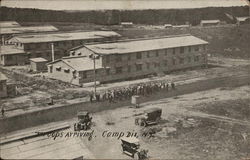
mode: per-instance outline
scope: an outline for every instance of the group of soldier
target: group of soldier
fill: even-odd
[[[111,103],[113,103],[117,101],[120,101],[128,99],[135,95],[138,95],[145,96],[153,94],[155,92],[162,90],[168,91],[170,89],[175,89],[175,83],[171,82],[172,83],[164,82],[152,82],[148,83],[141,83],[136,85],[132,85],[127,87],[112,89],[105,91],[101,96],[100,93],[98,93],[94,94],[92,91],[90,94],[90,101],[92,102],[95,97],[96,101],[108,101]]]

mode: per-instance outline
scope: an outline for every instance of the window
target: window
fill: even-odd
[[[0,84],[0,91],[3,91],[3,85],[5,84],[1,83]]]
[[[116,67],[115,70],[116,74],[118,74],[122,73],[122,67]]]
[[[184,63],[184,58],[179,58],[179,63],[182,64]]]
[[[142,70],[142,64],[136,64],[136,70],[138,71]]]
[[[191,60],[191,57],[188,57],[188,61],[190,64]]]
[[[181,47],[180,49],[180,53],[184,53],[184,47]]]
[[[156,57],[160,56],[159,55],[158,49],[155,53]]]
[[[131,72],[131,66],[129,64],[128,66],[127,70],[128,68],[127,72]]]
[[[150,69],[150,63],[147,63],[147,69]]]
[[[154,67],[156,68],[160,66],[160,64],[156,62],[154,62]]]
[[[199,46],[195,46],[195,51],[199,51]]]
[[[126,55],[128,56],[128,61],[132,60],[131,59],[131,54]]]
[[[167,54],[168,50],[166,48],[165,50],[165,56],[167,56]]]
[[[173,48],[173,54],[175,54],[175,48]]]
[[[106,57],[106,63],[110,63],[110,56],[108,54]]]
[[[106,74],[109,75],[110,75],[110,68],[106,68]]]
[[[167,66],[167,60],[164,60],[164,66]]]
[[[41,57],[41,53],[37,53],[37,57]]]
[[[7,61],[12,60],[12,56],[11,55],[7,55],[6,59]]]
[[[61,67],[60,66],[56,66],[58,67],[55,67],[57,71],[61,71]]]
[[[51,66],[53,65],[49,66],[49,72],[52,73],[53,71],[53,66]]]
[[[67,73],[71,72],[70,71],[70,69],[66,68],[64,68],[64,72]]]
[[[205,52],[206,48],[206,45],[203,45],[203,49]]]
[[[136,53],[136,55],[137,59],[141,59],[142,57],[142,56],[141,52],[140,52]]]
[[[191,52],[191,46],[189,46],[188,49],[189,52]]]
[[[195,56],[194,59],[195,62],[199,61],[199,56]]]
[[[150,52],[148,50],[147,54],[147,58],[150,58]]]
[[[71,73],[73,74],[73,78],[76,79],[77,78],[76,74],[76,70],[75,70]]]
[[[3,91],[4,85],[3,83],[0,83],[0,91]]]
[[[174,59],[172,59],[173,66],[174,65],[176,64],[176,60]]]
[[[121,62],[122,60],[122,55],[116,55],[116,60],[117,62]]]
[[[87,78],[87,73],[86,72],[82,72],[81,77],[82,79]]]

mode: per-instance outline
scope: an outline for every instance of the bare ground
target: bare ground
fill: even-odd
[[[96,137],[91,141],[84,139],[82,139],[86,145],[95,156],[97,158],[129,158],[121,152],[120,140],[115,137],[102,137],[102,134],[105,130],[113,132],[117,131],[132,132],[137,132],[139,135],[146,130],[134,125],[134,118],[146,109],[154,107],[159,107],[163,109],[162,121],[159,125],[151,126],[146,129],[152,128],[156,133],[151,137],[139,136],[142,148],[149,149],[149,154],[151,158],[168,159],[196,159],[221,160],[249,158],[250,136],[250,123],[249,119],[238,119],[234,116],[213,114],[202,110],[205,105],[208,109],[211,103],[216,103],[227,102],[232,104],[240,101],[242,108],[248,109],[249,95],[250,89],[248,85],[243,87],[229,89],[231,90],[220,89],[216,89],[180,96],[176,98],[168,98],[143,104],[143,107],[138,109],[127,107],[114,110],[101,112],[94,115],[94,120],[95,124],[94,129]],[[236,108],[232,108],[232,105],[224,105],[226,111],[233,113],[238,109]],[[178,126],[176,122],[180,119],[183,123],[183,126]],[[175,128],[176,132],[168,132],[169,127]],[[239,116],[243,113],[240,112],[236,112]],[[112,122],[111,125],[107,125],[107,122]]]

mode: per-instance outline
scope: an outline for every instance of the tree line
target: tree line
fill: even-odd
[[[196,25],[200,23],[200,20],[207,19],[219,19],[228,23],[234,23],[224,14],[226,13],[235,16],[245,16],[249,15],[249,8],[246,6],[239,7],[210,7],[206,8],[186,9],[164,9],[154,10],[150,9],[146,10],[104,10],[82,11],[63,11],[45,10],[35,9],[17,8],[1,7],[0,10],[1,14],[0,19],[2,21],[14,20],[18,22],[66,22],[89,23],[111,25],[119,24],[121,22],[132,22],[135,24],[173,24],[177,25],[180,24],[184,24],[188,22],[193,25]]]

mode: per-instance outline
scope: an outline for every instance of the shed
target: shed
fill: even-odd
[[[30,61],[30,69],[33,71],[38,71],[40,72],[47,71],[47,68],[46,63],[49,61],[43,58],[39,57],[37,58],[31,58]]]
[[[237,22],[236,23],[237,25],[248,24],[249,24],[250,20],[250,17],[236,17]]]
[[[121,22],[121,25],[124,27],[132,27],[133,26],[133,22]]]
[[[173,27],[172,24],[164,24],[164,28],[172,28]]]
[[[212,26],[219,25],[220,24],[220,20],[201,20],[200,25],[203,26]]]
[[[3,74],[0,72],[0,98],[7,97],[8,96],[7,91],[7,77]]]

